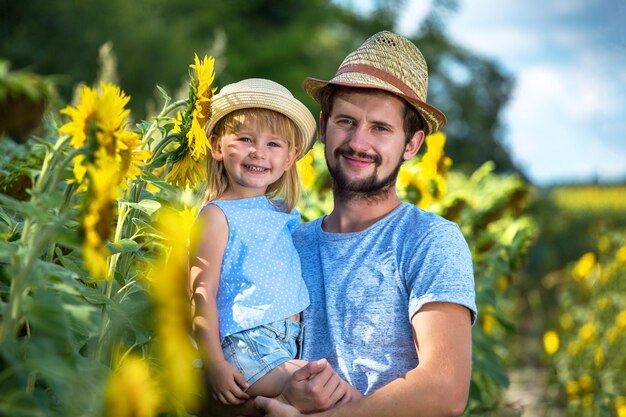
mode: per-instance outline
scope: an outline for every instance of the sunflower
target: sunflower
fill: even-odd
[[[210,149],[210,143],[205,128],[211,114],[211,100],[215,91],[211,86],[214,80],[214,58],[205,56],[201,61],[196,54],[190,68],[194,70],[189,85],[189,101],[186,110],[177,114],[172,132],[181,134],[182,139],[177,143],[176,157],[168,174],[165,179],[174,185],[184,187],[195,187],[198,181],[205,179],[204,166],[204,161]]]
[[[444,149],[446,137],[443,133],[439,132],[432,135],[430,135],[426,138],[427,150],[421,161],[421,166],[422,174],[427,177],[432,178],[436,176],[440,172],[444,165],[445,156],[444,153]]]
[[[144,144],[140,139],[140,135],[130,132],[126,132],[127,134],[123,136],[117,151],[117,158],[116,158],[122,180],[121,185],[123,189],[128,189],[128,183],[136,179],[142,172],[140,167],[147,165],[146,161],[151,157],[151,152],[141,148]]]
[[[90,186],[90,197],[88,209],[83,221],[84,234],[83,249],[83,258],[87,269],[94,279],[107,278],[107,257],[111,254],[105,245],[110,237],[114,213],[114,203],[119,196],[119,171],[110,168],[115,162],[114,158],[106,154],[104,150],[100,150],[95,164],[87,167]]]
[[[59,130],[60,133],[68,134],[71,138],[71,145],[76,148],[82,147],[85,143],[87,137],[94,128],[97,123],[98,95],[97,90],[84,86],[79,93],[79,104],[75,107],[68,105],[59,112],[70,117],[70,121],[64,125]]]
[[[195,394],[199,385],[198,375],[193,365],[198,353],[193,346],[189,337],[191,330],[190,303],[187,279],[188,243],[195,218],[195,211],[187,209],[180,212],[165,206],[157,212],[157,227],[168,246],[166,250],[167,256],[161,257],[159,263],[153,267],[147,275],[151,288],[151,294],[154,301],[156,330],[155,335],[156,351],[162,365],[160,369],[163,381],[163,386],[175,402],[188,409],[194,407],[196,399]]]
[[[205,56],[201,62],[196,54],[194,60],[194,64],[189,66],[195,71],[195,79],[194,83],[195,93],[195,101],[193,109],[191,126],[187,135],[188,142],[192,155],[196,160],[207,155],[207,148],[210,148],[210,143],[206,134],[205,128],[211,114],[210,104],[215,90],[210,87],[214,80],[215,75],[214,70],[214,58]]]
[[[105,416],[110,417],[151,417],[157,415],[161,401],[158,386],[152,378],[150,367],[145,360],[134,355],[130,355],[123,358],[117,365],[115,370],[108,379],[105,389]]]
[[[174,185],[182,188],[193,187],[200,182],[206,180],[206,171],[204,167],[203,161],[199,161],[194,158],[190,152],[184,152],[182,156],[175,162],[166,176],[166,181]]]
[[[311,192],[315,183],[316,177],[313,152],[309,151],[304,157],[297,161],[297,169],[300,176],[303,187],[307,192]]]
[[[86,147],[84,154],[76,156],[74,160],[74,174],[76,181],[81,182],[84,178],[88,165],[94,163],[94,158],[101,153],[97,151],[103,148],[108,156],[116,156],[122,165],[127,166],[125,172],[138,165],[137,160],[146,159],[146,153],[137,154],[134,160],[131,155],[119,155],[119,151],[128,151],[128,147],[137,145],[139,134],[125,130],[125,123],[130,113],[125,107],[131,99],[120,88],[112,84],[101,82],[99,90],[84,85],[79,93],[79,102],[76,107],[68,106],[61,110],[61,113],[69,116],[71,120],[60,128],[60,132],[71,136],[71,145],[75,148],[81,148]],[[136,177],[136,170],[132,170]]]

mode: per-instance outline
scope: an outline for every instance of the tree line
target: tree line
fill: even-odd
[[[105,69],[98,58],[104,44],[115,59],[116,69],[108,75],[132,97],[130,106],[136,118],[149,117],[158,104],[157,84],[173,93],[183,85],[194,53],[213,55],[216,59],[216,86],[221,86],[247,77],[260,77],[272,79],[285,85],[317,115],[318,107],[300,88],[301,80],[308,76],[324,78],[331,76],[347,53],[360,45],[368,37],[379,30],[394,30],[394,23],[401,12],[402,0],[375,1],[373,11],[363,14],[351,8],[349,4],[327,0],[243,0],[221,1],[191,0],[98,0],[64,1],[32,0],[25,2],[2,0],[2,13],[0,17],[0,57],[9,61],[12,67],[54,76],[61,100],[69,102],[77,83],[93,84]],[[493,59],[481,56],[453,42],[445,32],[446,19],[457,7],[457,0],[439,0],[434,2],[430,13],[415,32],[408,36],[422,51],[429,65],[430,76],[429,101],[446,113],[449,122],[445,129],[448,139],[446,152],[454,159],[454,168],[469,172],[491,159],[499,172],[517,171],[503,140],[504,129],[501,114],[511,95],[514,80]]]

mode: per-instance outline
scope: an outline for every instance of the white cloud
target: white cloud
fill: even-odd
[[[571,15],[582,12],[591,4],[589,0],[551,0],[549,3],[553,12],[558,15]]]
[[[624,132],[618,128],[602,125],[609,116],[623,114],[625,106],[614,97],[613,86],[605,79],[594,77],[584,71],[552,65],[537,65],[520,71],[511,104],[505,114],[510,133],[509,141],[514,160],[522,166],[534,182],[543,184],[560,180],[587,180],[591,178],[620,179],[626,177],[626,147],[620,145],[619,139],[605,136],[607,131]]]
[[[399,14],[399,19],[396,23],[396,31],[402,35],[409,36],[413,34],[419,25],[424,19],[426,17],[432,6],[432,0],[407,0],[404,5],[404,9]]]

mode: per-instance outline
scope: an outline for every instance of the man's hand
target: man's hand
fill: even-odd
[[[338,403],[345,403],[361,396],[359,392],[336,374],[330,365],[324,358],[317,361],[309,363],[295,372],[289,381],[286,385],[282,395],[288,402],[299,410],[304,413],[329,409]]]
[[[232,405],[240,405],[250,398],[248,394],[243,390],[248,388],[248,383],[236,367],[224,360],[223,360],[212,365],[208,375],[212,393],[214,398],[223,404]]]

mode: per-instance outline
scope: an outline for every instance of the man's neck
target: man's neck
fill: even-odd
[[[361,231],[369,227],[388,214],[399,205],[401,201],[395,192],[395,187],[383,198],[378,198],[374,201],[369,201],[362,199],[355,198],[349,199],[334,199],[334,209],[324,220],[322,226],[324,231],[332,233],[349,233]]]

